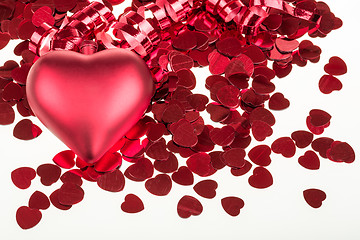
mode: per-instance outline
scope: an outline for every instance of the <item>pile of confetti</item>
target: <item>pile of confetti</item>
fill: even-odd
[[[227,169],[235,176],[242,176],[252,170],[252,174],[247,180],[252,187],[261,189],[271,187],[274,178],[266,168],[271,162],[271,154],[280,154],[287,159],[293,157],[298,148],[309,149],[297,161],[305,169],[316,170],[320,168],[320,157],[336,162],[352,163],[355,159],[355,152],[348,143],[326,137],[318,137],[330,125],[331,115],[320,109],[312,109],[304,119],[309,130],[296,130],[289,136],[278,138],[269,146],[260,143],[273,134],[275,119],[272,112],[286,109],[291,105],[282,92],[275,92],[274,78],[283,78],[290,73],[294,64],[302,68],[309,62],[316,63],[320,60],[321,49],[308,40],[296,40],[306,35],[312,38],[327,36],[331,31],[342,27],[342,21],[333,14],[325,3],[312,0],[297,1],[265,0],[158,0],[136,0],[119,16],[112,15],[112,6],[124,2],[115,0],[99,2],[89,2],[85,0],[5,0],[0,3],[0,50],[12,39],[24,40],[13,49],[15,54],[22,57],[20,64],[9,60],[0,69],[0,124],[9,125],[15,121],[15,107],[22,117],[34,116],[27,101],[25,90],[27,75],[33,63],[40,57],[50,51],[61,50],[82,52],[85,46],[92,46],[99,51],[114,48],[124,48],[134,51],[142,57],[153,74],[156,91],[144,117],[95,164],[90,164],[80,159],[70,150],[62,151],[53,157],[54,164],[46,163],[35,169],[24,167],[14,170],[11,175],[14,185],[25,190],[38,175],[43,186],[49,186],[61,179],[63,185],[49,196],[37,190],[31,195],[27,206],[21,206],[16,213],[16,220],[22,229],[32,228],[39,223],[42,217],[42,212],[52,205],[61,210],[67,210],[83,200],[85,193],[81,186],[84,180],[97,183],[100,188],[112,192],[123,191],[126,181],[145,182],[145,187],[152,195],[165,196],[170,192],[173,183],[192,187],[199,197],[210,199],[216,197],[217,181],[206,179],[194,184],[194,174],[206,178],[223,169]],[[340,58],[334,55],[324,67],[325,74],[319,80],[319,90],[326,95],[342,89],[342,83],[337,77],[347,72],[346,63]],[[178,201],[177,210],[179,217],[185,218],[202,213],[203,207],[199,199],[186,194]],[[27,118],[16,123],[13,133],[15,137],[22,140],[33,140],[43,132]],[[192,92],[198,82],[191,69],[194,67],[208,67],[211,75],[207,77],[205,86],[210,92],[210,97]],[[221,204],[226,213],[236,217],[245,204],[240,197],[230,196],[221,199]],[[319,189],[305,189],[303,195],[305,200],[312,208],[319,208],[326,197],[326,193]],[[126,213],[136,213],[145,209],[141,199],[133,194],[128,194],[120,208]],[[220,128],[205,123],[202,114],[209,114],[212,121],[224,125]],[[121,167],[123,160],[132,163],[126,170]],[[260,142],[251,149],[247,148],[253,140]],[[184,164],[178,162],[178,156],[188,159]]]

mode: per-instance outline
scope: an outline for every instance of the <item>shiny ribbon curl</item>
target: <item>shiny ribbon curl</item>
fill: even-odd
[[[316,8],[312,11],[297,6],[293,6],[281,0],[251,0],[247,7],[241,0],[195,0],[191,1],[183,0],[159,0],[155,2],[147,2],[142,3],[138,1],[133,2],[132,9],[128,10],[120,16],[117,20],[110,10],[103,4],[99,2],[92,2],[87,6],[75,13],[70,17],[66,17],[59,28],[54,27],[44,23],[35,31],[30,40],[29,49],[39,56],[51,50],[61,50],[80,51],[82,42],[88,40],[94,39],[101,43],[104,48],[127,48],[136,52],[143,57],[145,61],[149,61],[154,53],[159,42],[169,40],[171,36],[168,31],[176,24],[187,25],[185,24],[193,25],[196,20],[200,18],[214,17],[218,16],[226,23],[232,21],[236,24],[238,31],[246,36],[255,36],[259,30],[262,23],[273,9],[290,15],[296,18],[315,23],[314,29],[318,28],[321,16],[316,13]],[[161,68],[151,68],[158,83],[162,77]],[[145,15],[148,11],[153,18],[146,18]],[[210,25],[215,22],[204,22]],[[210,27],[216,28],[216,25]]]

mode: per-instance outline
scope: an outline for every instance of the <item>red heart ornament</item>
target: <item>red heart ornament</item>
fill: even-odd
[[[26,89],[29,103],[35,114],[44,125],[80,157],[87,162],[96,162],[108,150],[140,119],[147,108],[153,93],[153,86],[152,75],[143,60],[135,54],[127,50],[119,49],[111,49],[91,55],[85,55],[68,51],[59,51],[51,52],[43,56],[34,64],[29,73]]]

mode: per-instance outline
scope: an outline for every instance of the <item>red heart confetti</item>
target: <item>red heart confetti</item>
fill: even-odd
[[[315,139],[311,144],[311,148],[312,146],[313,150],[319,152],[319,155],[324,158],[327,158],[327,150],[331,148],[331,144],[335,141],[333,139],[325,137]]]
[[[299,157],[298,161],[300,165],[307,169],[314,170],[316,170],[320,168],[320,162],[319,158],[316,153],[310,150],[308,151],[306,151],[304,155]]]
[[[262,167],[256,167],[253,171],[253,175],[249,177],[248,181],[249,183],[252,187],[262,189],[270,187],[273,183],[273,179],[271,174],[266,168]]]
[[[55,156],[53,159],[54,163],[55,163],[62,168],[69,169],[73,167],[74,167],[75,163],[75,154],[74,152],[70,150],[65,150],[67,151],[63,151],[55,155]]]
[[[282,78],[290,74],[294,64],[303,67],[308,63],[320,62],[321,49],[308,40],[304,40],[299,44],[298,39],[307,33],[311,37],[324,37],[332,31],[342,26],[342,21],[334,15],[325,3],[285,1],[279,8],[262,1],[260,8],[269,9],[269,13],[256,10],[257,19],[249,22],[243,16],[252,16],[255,8],[240,7],[234,2],[208,1],[198,4],[192,1],[174,2],[157,1],[142,9],[143,2],[136,1],[119,18],[112,15],[113,6],[124,1],[116,0],[98,2],[67,0],[37,0],[0,4],[0,49],[6,46],[11,38],[24,40],[15,47],[14,54],[22,58],[20,64],[8,60],[0,69],[0,101],[0,125],[13,124],[15,116],[13,105],[22,117],[35,116],[27,100],[26,91],[27,76],[32,65],[39,57],[52,50],[79,51],[85,53],[96,53],[95,42],[100,42],[99,51],[115,47],[131,49],[141,55],[152,73],[155,87],[154,96],[144,116],[106,154],[93,164],[89,164],[79,158],[75,159],[77,168],[64,173],[60,178],[64,185],[50,195],[50,201],[57,208],[66,210],[83,199],[82,178],[91,182],[97,182],[100,188],[113,192],[122,191],[125,183],[124,175],[131,181],[145,181],[145,186],[150,193],[161,196],[169,194],[172,183],[168,175],[160,174],[152,178],[155,169],[162,173],[172,173],[172,180],[181,185],[193,185],[194,173],[204,178],[227,166],[233,176],[242,176],[251,170],[252,164],[244,158],[247,152],[251,161],[260,166],[255,168],[248,181],[254,188],[266,188],[273,184],[272,174],[262,166],[269,166],[271,150],[286,157],[294,156],[297,147],[304,148],[310,144],[319,155],[332,161],[350,163],[355,160],[355,152],[348,143],[320,137],[312,142],[313,134],[321,134],[330,124],[331,115],[321,110],[312,110],[306,120],[309,131],[295,131],[289,136],[275,140],[271,146],[261,145],[246,150],[252,139],[262,141],[272,134],[275,121],[273,114],[264,107],[267,101],[270,110],[282,110],[289,107],[289,101],[280,93],[274,93],[276,81],[272,81],[275,77]],[[326,74],[319,80],[319,90],[325,94],[342,89],[342,83],[335,76],[347,73],[347,66],[340,57],[332,57],[324,68]],[[40,135],[42,131],[27,118],[17,123],[12,134],[19,139],[30,140]],[[202,213],[202,204],[192,196],[184,196],[178,203],[179,217],[186,218]],[[210,90],[211,103],[206,95],[191,92],[199,85],[191,67],[208,66],[213,75],[206,78],[205,87]],[[19,225],[29,229],[41,220],[41,213],[22,206],[18,211],[22,212],[17,218]],[[44,185],[51,185],[59,179],[61,171],[56,165],[44,164],[37,171]],[[22,189],[28,188],[35,176],[34,169],[13,170],[12,179],[15,185]],[[217,183],[211,180],[197,182],[193,189],[201,196],[211,198],[216,196]],[[225,211],[232,216],[238,215],[244,204],[240,198],[228,197],[221,200]],[[53,161],[62,168],[69,169],[75,167],[74,154],[71,150],[61,152],[54,157]],[[320,163],[316,152],[308,151],[299,158],[299,163],[307,169],[319,169]],[[122,205],[124,212],[138,212],[144,209],[142,201],[135,195],[129,194]],[[45,210],[48,206],[48,198],[37,190],[30,198],[28,206]],[[211,120],[220,124],[215,127],[206,124],[199,112],[208,111]],[[187,159],[187,167],[179,165],[176,154]],[[120,169],[123,160],[131,163],[123,175]],[[321,196],[319,200],[310,200],[312,206],[321,206]],[[213,151],[217,146],[221,146],[223,151]],[[104,30],[113,31],[113,36],[106,34]],[[274,11],[270,8],[283,9]]]
[[[331,75],[324,75],[320,78],[319,83],[319,88],[321,92],[325,94],[329,94],[334,91],[338,91],[342,89],[342,84],[340,80],[335,77]]]
[[[350,163],[354,162],[355,158],[355,153],[351,146],[347,143],[345,142],[335,141],[331,143],[330,147],[326,152],[327,157],[331,160],[337,162],[343,162]]]
[[[178,215],[182,218],[188,218],[193,215],[194,216],[200,215],[202,213],[203,209],[203,207],[201,203],[195,198],[191,196],[185,195],[180,199],[178,203],[177,208]]]
[[[12,107],[7,103],[0,103],[0,125],[8,125],[13,123],[15,119],[15,113]]]
[[[317,189],[308,189],[303,191],[303,195],[305,200],[310,206],[314,208],[318,208],[322,206],[322,202],[326,199],[326,193],[321,190]]]
[[[240,210],[244,207],[244,202],[241,198],[230,196],[231,197],[226,197],[222,199],[221,200],[221,204],[226,213],[230,214],[229,215],[234,217],[239,215],[240,214]]]
[[[31,120],[27,119],[24,119],[17,123],[14,129],[13,133],[14,137],[15,137],[21,140],[30,140],[35,138],[39,136],[42,132],[42,131],[37,125],[33,124]]]
[[[194,187],[193,188],[196,193],[202,197],[210,199],[214,198],[216,195],[216,190],[218,186],[217,182],[213,180],[203,180],[194,185]]]
[[[313,134],[307,131],[301,130],[297,131],[296,131],[291,134],[291,138],[295,141],[295,145],[299,148],[304,148],[308,146],[312,143],[313,138]]]
[[[251,130],[254,137],[257,141],[264,141],[265,139],[273,134],[273,131],[270,125],[265,122],[257,120],[256,120],[252,122],[252,126]]]
[[[266,166],[270,165],[271,161],[270,155],[271,153],[271,148],[266,145],[260,145],[253,147],[248,153],[248,155],[251,161],[256,164],[260,166]]]
[[[65,205],[73,205],[78,203],[82,201],[84,196],[84,192],[82,188],[79,186],[73,183],[64,183],[59,190],[58,195],[58,199],[60,204]]]
[[[36,172],[34,169],[27,167],[22,167],[12,171],[11,176],[12,181],[15,186],[21,189],[26,189],[31,186],[31,182],[36,176]]]
[[[125,185],[125,180],[124,176],[121,171],[116,169],[112,172],[108,172],[103,175],[102,175],[97,179],[97,183],[100,188],[107,191],[113,192],[117,192],[122,191]]]
[[[281,137],[273,142],[271,146],[271,150],[275,153],[282,154],[284,157],[289,158],[293,157],[294,156],[296,151],[296,147],[295,144],[291,138],[287,137]]]
[[[145,188],[151,193],[158,196],[163,196],[167,195],[170,191],[172,187],[172,182],[170,177],[166,174],[159,174],[153,178],[149,179],[145,182]]]
[[[127,194],[124,201],[121,205],[121,210],[127,213],[137,213],[142,211],[143,209],[144,211],[144,205],[141,199],[137,196],[133,194]]]
[[[187,165],[189,170],[194,173],[200,176],[208,176],[212,168],[211,163],[211,158],[208,154],[204,153],[196,153],[191,156],[190,156],[186,162]]]
[[[134,181],[143,181],[147,179],[148,178],[152,177],[154,170],[154,168],[152,162],[146,158],[140,158],[136,163],[128,167],[125,172],[124,175],[128,178]]]
[[[71,205],[64,205],[59,202],[59,193],[60,189],[58,189],[54,191],[50,196],[50,200],[53,205],[54,206],[59,209],[62,210],[68,210],[73,206]]]
[[[37,209],[32,209],[28,207],[24,206],[23,206],[19,208],[18,209],[16,213],[16,220],[19,226],[23,229],[29,229],[37,225],[40,221],[42,217],[42,216],[41,212]]]
[[[174,182],[179,184],[182,185],[186,186],[188,185],[192,185],[194,181],[194,177],[192,173],[189,169],[190,168],[184,167],[186,166],[181,166],[177,171],[173,173],[171,177]]]
[[[170,173],[175,172],[178,168],[178,161],[176,157],[173,153],[170,153],[170,155],[168,159],[164,161],[159,160],[155,160],[154,163],[154,168],[158,171],[164,173]]]
[[[290,103],[288,99],[286,99],[282,93],[275,93],[270,97],[269,102],[269,108],[272,110],[283,110],[289,107],[290,105]]]
[[[227,151],[226,151],[222,154],[222,158],[224,159],[225,164],[231,167],[241,168],[242,167],[245,165],[245,161],[244,158],[246,153],[245,153],[244,149],[240,148],[233,148]]]
[[[245,165],[243,167],[239,168],[231,168],[231,174],[234,176],[240,176],[244,175],[251,170],[252,166],[252,165],[249,161],[245,160]]]
[[[47,196],[43,193],[39,191],[35,191],[31,196],[29,200],[29,202],[28,206],[33,209],[38,209],[45,210],[49,208],[50,206],[50,202]]]
[[[71,170],[61,175],[60,180],[64,183],[68,183],[66,182],[77,184],[75,185],[81,186],[83,182],[81,178],[82,174],[81,175],[81,171],[77,172],[75,170]]]
[[[329,63],[324,66],[324,68],[325,72],[331,75],[343,75],[343,74],[347,73],[347,67],[345,62],[340,58],[336,56],[329,58]]]
[[[58,166],[51,164],[43,164],[39,166],[36,171],[40,178],[41,183],[46,186],[50,186],[51,185],[59,180],[61,174],[61,170]]]

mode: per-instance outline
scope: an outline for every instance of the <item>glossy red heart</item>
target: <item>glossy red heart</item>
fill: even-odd
[[[196,193],[205,198],[211,199],[215,197],[216,195],[216,190],[218,186],[217,182],[213,180],[205,180],[198,182],[193,188]]]
[[[121,205],[121,209],[125,212],[130,213],[137,213],[142,211],[143,209],[144,211],[144,206],[142,200],[137,196],[133,194],[129,194],[125,196],[125,200],[124,201]]]
[[[192,215],[194,216],[199,215],[202,213],[203,209],[203,207],[199,200],[191,196],[185,195],[180,199],[178,203],[177,208],[178,215],[182,218],[188,218]]]
[[[270,153],[271,155],[271,150],[269,146],[265,145],[260,145],[253,147],[248,153],[248,155],[251,161],[256,164],[260,166],[268,166],[271,162]]]
[[[166,174],[159,174],[153,178],[149,179],[145,182],[145,188],[151,193],[158,196],[163,196],[167,195],[170,191],[172,187],[172,182],[170,177]]]
[[[249,183],[252,187],[261,189],[269,187],[273,184],[273,179],[271,174],[266,168],[262,167],[258,167],[253,170],[253,175],[249,177],[248,181]]]
[[[191,185],[192,185],[194,181],[194,177],[192,172],[187,167],[183,166],[181,166],[177,171],[172,174],[172,176],[171,176],[173,181],[181,185],[186,185],[184,186]]]
[[[341,81],[337,78],[331,75],[323,75],[320,79],[318,84],[319,86],[320,91],[325,94],[329,94],[334,91],[338,91],[342,89],[342,85]]]
[[[270,125],[265,122],[257,120],[256,120],[252,122],[251,131],[252,131],[254,138],[258,141],[262,141],[266,139],[266,137],[271,136],[273,133],[273,131]]]
[[[40,221],[42,217],[42,216],[41,212],[37,209],[32,209],[28,207],[24,206],[23,206],[19,208],[16,213],[16,220],[19,226],[23,229],[28,229],[33,227],[37,225]]]
[[[302,130],[297,130],[299,131],[296,131],[291,134],[291,138],[295,141],[295,145],[299,148],[304,148],[310,145],[313,139],[313,134],[310,132]]]
[[[61,173],[61,169],[57,166],[53,164],[43,164],[38,167],[36,172],[40,177],[41,178],[40,180],[42,184],[46,186],[50,186],[51,185],[59,180]]]
[[[294,141],[289,137],[282,137],[280,138],[279,138],[272,143],[271,148],[274,153],[282,154],[284,157],[289,158],[295,155],[296,149],[296,147]]]
[[[95,162],[121,138],[141,117],[148,106],[153,93],[153,85],[152,76],[144,61],[131,51],[120,49],[111,49],[91,55],[84,55],[69,51],[55,51],[42,56],[32,67],[28,75],[26,90],[30,106],[41,122],[81,158],[87,162]]]
[[[244,202],[241,198],[235,197],[226,197],[220,200],[223,208],[228,214],[232,216],[236,216],[239,215],[240,211],[244,206]]]
[[[11,178],[14,185],[21,189],[26,189],[31,186],[31,182],[36,176],[36,172],[34,169],[27,167],[20,167],[22,168],[15,169],[11,174]]]
[[[288,99],[286,99],[282,93],[275,93],[270,97],[269,102],[269,108],[272,110],[282,110],[288,108],[290,105],[290,103]]]
[[[336,56],[329,58],[329,63],[324,66],[324,68],[325,72],[331,75],[343,75],[343,74],[347,73],[347,67],[345,62],[340,58]]]
[[[314,152],[310,150],[308,151],[306,151],[304,155],[299,157],[298,161],[300,165],[307,169],[314,170],[316,170],[320,168],[320,161],[318,155]]]
[[[314,208],[318,208],[321,207],[322,203],[326,198],[326,193],[321,190],[317,189],[308,189],[303,191],[303,195],[305,200],[310,206]]]
[[[49,208],[50,206],[50,202],[48,197],[43,193],[39,191],[35,191],[31,196],[29,200],[29,202],[28,206],[33,209],[40,209],[45,210]]]

